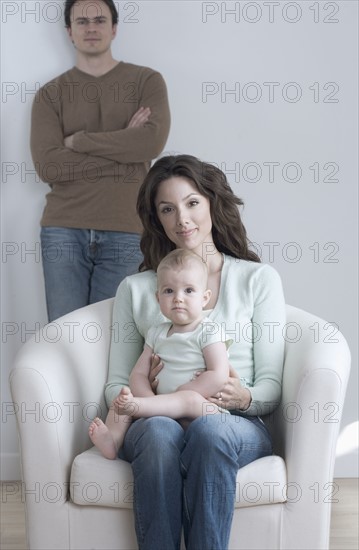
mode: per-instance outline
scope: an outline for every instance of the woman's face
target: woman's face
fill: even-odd
[[[203,257],[207,254],[213,253],[214,247],[212,235],[212,222],[210,212],[210,204],[208,199],[204,196],[200,194],[192,182],[182,177],[172,177],[163,181],[159,185],[155,201],[158,218],[168,238],[176,245],[176,248],[183,248],[192,250]]]

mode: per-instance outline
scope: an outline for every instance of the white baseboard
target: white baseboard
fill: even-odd
[[[1,463],[0,472],[0,481],[8,481],[21,480],[22,476],[21,475],[21,470],[20,453],[0,453],[0,465]]]

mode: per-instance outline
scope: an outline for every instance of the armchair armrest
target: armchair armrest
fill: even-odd
[[[10,374],[10,386],[16,414],[22,456],[23,478],[25,485],[31,488],[38,482],[40,493],[47,484],[54,484],[53,489],[58,488],[62,493],[61,501],[65,501],[67,497],[71,465],[75,456],[92,445],[88,437],[87,428],[90,421],[97,415],[104,417],[107,411],[103,395],[103,390],[107,375],[113,298],[73,312],[47,325],[22,347],[16,358],[15,364]]]
[[[306,535],[298,519],[299,509],[323,527],[315,530],[318,534],[317,548],[326,548],[328,543],[330,515],[330,505],[337,490],[332,482],[336,450],[336,445],[350,368],[350,353],[346,340],[336,327],[317,317],[297,308],[287,305],[287,335],[281,404],[274,413],[271,425],[276,451],[283,456],[287,469],[287,485],[286,526],[283,542],[283,548],[297,548],[298,540],[302,541],[303,548],[307,548],[305,540],[307,536],[308,540],[308,548],[312,548],[313,542],[310,526]]]

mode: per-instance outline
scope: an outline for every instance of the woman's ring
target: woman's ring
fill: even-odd
[[[156,376],[153,381],[153,382],[157,383],[158,382],[158,378]]]
[[[219,396],[218,400],[221,401],[222,401],[222,392],[219,392]]]

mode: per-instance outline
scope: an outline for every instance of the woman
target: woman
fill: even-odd
[[[107,402],[111,404],[123,385],[127,385],[130,372],[142,351],[144,337],[151,326],[165,320],[155,299],[156,283],[156,269],[161,259],[173,248],[187,248],[199,254],[207,264],[211,297],[205,312],[233,342],[229,350],[229,359],[232,369],[226,384],[210,401],[229,410],[233,414],[204,416],[196,419],[184,430],[178,422],[166,417],[143,418],[134,422],[128,430],[119,456],[131,463],[134,477],[134,506],[136,533],[140,550],[177,550],[180,546],[181,530],[183,526],[187,550],[225,550],[228,545],[234,506],[236,476],[238,469],[256,459],[273,453],[270,437],[259,415],[274,410],[280,399],[284,344],[281,334],[285,321],[285,307],[280,277],[270,266],[262,265],[255,253],[249,250],[245,229],[241,221],[238,206],[244,204],[233,193],[223,173],[215,167],[188,155],[163,157],[154,164],[142,185],[138,196],[137,209],[144,228],[141,244],[144,260],[139,273],[129,277],[121,283],[116,296],[108,381],[105,389]],[[156,374],[162,366],[154,361],[151,377],[154,388]]]

